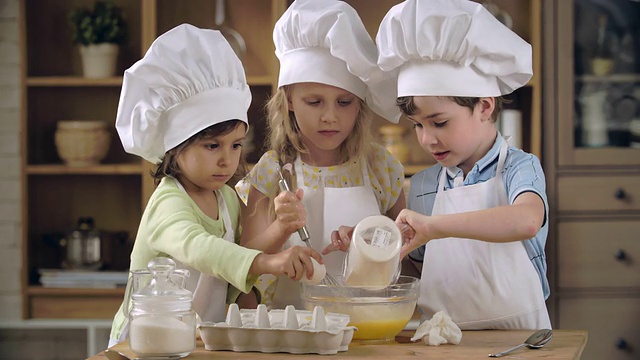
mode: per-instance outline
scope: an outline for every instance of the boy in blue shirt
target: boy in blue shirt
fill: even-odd
[[[532,75],[531,46],[498,21],[479,4],[464,0],[407,0],[391,9],[382,21],[377,37],[380,67],[386,71],[398,71],[398,105],[413,124],[421,147],[435,158],[438,164],[411,177],[408,207],[399,214],[396,221],[401,228],[409,224],[402,255],[408,255],[421,271],[421,291],[418,304],[426,318],[444,309],[461,329],[535,329],[551,327],[545,303],[548,292],[544,247],[548,230],[544,173],[536,157],[508,145],[496,129],[495,122],[503,103],[501,97],[526,84]]]

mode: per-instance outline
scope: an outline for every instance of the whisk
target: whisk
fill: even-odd
[[[302,241],[306,244],[306,246],[313,249],[310,243],[310,236],[306,226],[304,226],[296,231],[297,232]],[[281,170],[277,169],[280,178],[278,182],[279,186],[282,191],[291,191],[291,189],[288,182],[283,175]],[[325,276],[321,282],[321,284],[332,286],[341,286],[341,283],[339,282],[332,276],[327,272]]]

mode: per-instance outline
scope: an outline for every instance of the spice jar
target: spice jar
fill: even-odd
[[[132,301],[132,308],[129,314],[129,326],[130,348],[140,357],[154,356],[188,356],[195,348],[196,315],[192,307],[192,293],[184,288],[185,273],[177,271],[175,262],[169,258],[159,257],[150,261],[148,265],[148,272],[133,272],[133,283],[134,291],[131,297]],[[138,289],[139,285],[146,282],[140,278],[151,277],[147,285]],[[175,275],[182,275],[178,278],[183,280],[182,285],[174,282]]]
[[[381,135],[384,147],[401,163],[405,163],[409,162],[410,150],[403,137],[407,129],[397,125],[385,125],[380,127],[379,131]]]

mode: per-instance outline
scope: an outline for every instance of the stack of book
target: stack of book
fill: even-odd
[[[128,276],[128,272],[100,271],[76,270],[44,269],[40,269],[40,282],[43,287],[54,288],[109,288],[126,287]]]

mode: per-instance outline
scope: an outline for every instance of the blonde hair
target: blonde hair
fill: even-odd
[[[295,116],[288,106],[288,102],[291,85],[285,85],[277,90],[267,103],[266,107],[268,116],[267,139],[268,149],[275,151],[280,165],[294,162],[299,153],[310,153],[302,140]],[[364,158],[369,162],[373,161],[372,143],[374,139],[371,133],[372,121],[372,112],[362,99],[358,98],[359,108],[354,128],[345,141],[340,145],[341,163],[360,158]],[[288,176],[287,172],[282,172],[294,191],[296,187],[295,174]],[[280,190],[275,186],[272,194],[267,194],[270,198],[275,198]],[[270,215],[275,214],[274,203],[270,202],[269,211]]]
[[[299,153],[308,153],[308,149],[303,142],[299,130],[293,111],[289,110],[288,99],[291,86],[285,85],[277,90],[275,94],[270,98],[266,106],[268,115],[267,145],[269,149],[275,151],[281,164],[293,163]],[[354,128],[347,138],[340,146],[340,164],[371,154],[371,144],[374,140],[371,130],[372,124],[372,112],[363,100],[358,98],[359,108]]]

